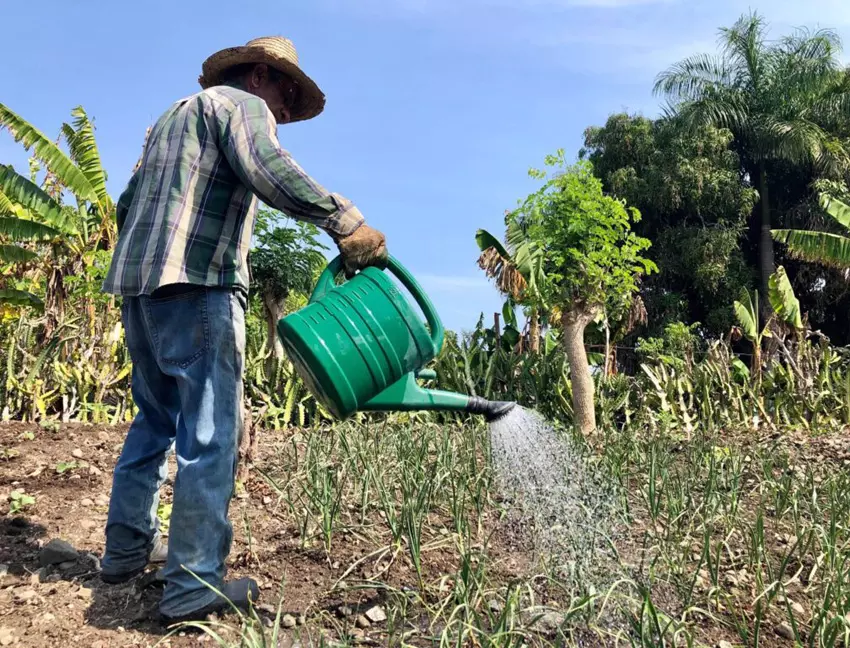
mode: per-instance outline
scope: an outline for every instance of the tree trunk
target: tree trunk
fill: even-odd
[[[534,354],[539,354],[540,350],[540,319],[538,309],[535,307],[531,309],[530,318],[530,328],[529,332],[530,338],[530,351]]]
[[[238,466],[236,479],[244,485],[248,478],[250,469],[254,461],[257,444],[257,428],[255,424],[250,402],[246,398],[243,402],[242,415],[243,423],[239,443],[237,466]],[[257,420],[261,420],[269,405],[265,405],[258,413]]]
[[[563,337],[566,351],[570,366],[570,376],[572,388],[572,396],[575,424],[584,435],[588,434],[596,430],[596,423],[594,401],[594,386],[587,358],[584,342],[584,332],[586,327],[595,317],[598,311],[594,310],[589,311],[580,310],[576,311],[565,311],[562,316]]]
[[[763,298],[760,302],[763,314],[769,313],[770,309],[768,295],[769,278],[775,272],[773,239],[771,233],[771,220],[767,171],[762,162],[759,166],[759,189],[761,213],[759,244],[759,257],[761,292]]]
[[[267,348],[271,353],[269,360],[268,370],[277,365],[284,357],[284,349],[281,341],[277,333],[277,323],[283,317],[284,311],[283,303],[276,300],[269,294],[264,294],[263,299],[267,328]]]

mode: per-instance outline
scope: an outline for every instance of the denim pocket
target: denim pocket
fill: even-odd
[[[200,358],[208,349],[210,336],[209,331],[207,290],[202,286],[197,289],[164,298],[147,298],[146,304],[156,345],[156,349],[159,362],[184,368],[188,367]]]

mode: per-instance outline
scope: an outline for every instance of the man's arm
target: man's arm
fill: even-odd
[[[351,235],[364,221],[363,216],[349,200],[337,194],[330,193],[308,176],[288,153],[280,147],[276,135],[276,123],[261,98],[242,101],[235,106],[221,129],[221,146],[226,158],[241,181],[264,202],[294,218],[314,224],[325,230],[336,240]]]

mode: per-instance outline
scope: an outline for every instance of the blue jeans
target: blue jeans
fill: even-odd
[[[164,297],[153,295],[123,299],[122,319],[132,364],[132,393],[138,412],[128,433],[115,470],[106,531],[106,550],[102,566],[105,573],[120,574],[143,567],[159,532],[157,514],[159,492],[167,473],[167,456],[174,443],[178,469],[174,484],[164,591],[159,611],[168,616],[185,615],[212,602],[217,595],[189,572],[218,589],[222,586],[232,539],[228,510],[233,493],[242,425],[242,387],[246,301],[243,292],[234,289],[185,286]]]

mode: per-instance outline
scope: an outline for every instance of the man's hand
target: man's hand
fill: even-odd
[[[351,278],[357,271],[369,266],[385,267],[388,257],[388,252],[386,247],[385,236],[380,232],[370,227],[364,223],[350,235],[338,241],[337,244],[343,259],[346,277]]]

